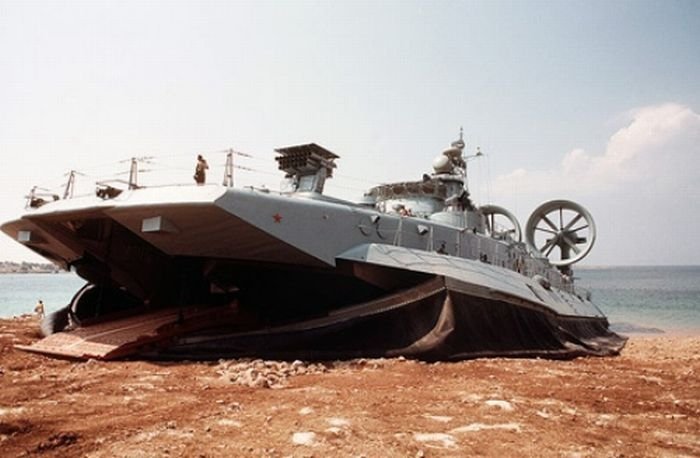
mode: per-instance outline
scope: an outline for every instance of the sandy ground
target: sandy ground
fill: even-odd
[[[0,321],[0,454],[7,457],[28,455],[109,457],[170,456],[225,456],[314,457],[335,456],[398,457],[467,456],[700,456],[700,337],[633,337],[620,357],[555,361],[532,359],[484,359],[453,363],[428,364],[400,359],[364,360],[333,364],[279,363],[256,361],[186,362],[182,363],[66,361],[20,352],[12,346],[37,340],[35,319],[25,317]]]

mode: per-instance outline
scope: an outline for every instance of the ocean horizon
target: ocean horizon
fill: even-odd
[[[669,333],[700,334],[700,266],[696,265],[681,266],[579,266],[574,272],[577,287],[591,291],[593,301],[607,316],[613,330],[624,334],[633,333]],[[42,300],[48,313],[68,304],[75,293],[86,283],[74,273],[63,272],[58,273],[18,273],[0,274],[0,317],[7,318],[32,312],[38,300]]]

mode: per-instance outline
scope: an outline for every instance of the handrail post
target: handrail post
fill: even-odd
[[[63,196],[63,199],[73,198],[74,187],[75,175],[75,170],[71,170],[69,176]]]
[[[229,149],[227,153],[226,162],[224,173],[223,185],[229,187],[234,187],[234,180],[233,171],[234,167],[233,160],[233,156],[234,152],[233,149]]]
[[[138,162],[137,158],[133,157],[131,159],[131,163],[129,177],[129,182],[128,186],[129,190],[137,189],[138,187],[137,178],[138,180]]]

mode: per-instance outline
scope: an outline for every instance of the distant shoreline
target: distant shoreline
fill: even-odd
[[[21,271],[0,271],[0,275],[21,274],[51,274],[68,273],[70,272],[60,269],[57,269],[53,270],[43,270]]]
[[[65,270],[53,264],[49,263],[16,262],[4,261],[0,261],[0,274],[13,274],[36,273],[58,273],[65,272]]]

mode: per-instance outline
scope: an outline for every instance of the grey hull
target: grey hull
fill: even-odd
[[[542,259],[525,256],[524,247],[439,221],[389,214],[347,203],[239,190],[195,189],[137,190],[110,201],[58,201],[2,226],[3,231],[61,265],[73,267],[85,280],[100,286],[91,300],[75,300],[72,309],[87,327],[90,320],[109,321],[124,313],[135,314],[186,307],[240,309],[240,321],[234,319],[162,339],[153,357],[210,359],[245,356],[293,359],[328,359],[361,357],[402,356],[432,360],[451,360],[487,356],[571,358],[582,355],[610,355],[619,352],[626,340],[609,331],[607,319],[585,293],[576,291],[570,278],[562,276]],[[135,306],[125,308],[125,293]]]

